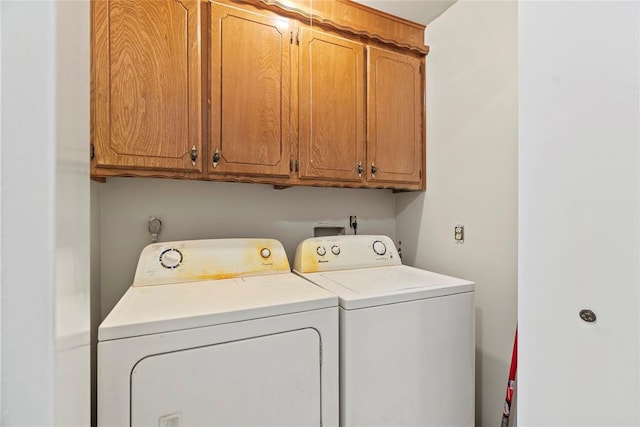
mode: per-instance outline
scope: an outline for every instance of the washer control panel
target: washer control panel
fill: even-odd
[[[372,267],[391,265],[400,265],[401,261],[393,242],[389,237],[376,235],[355,235],[353,236],[335,236],[314,238],[308,239],[300,243],[295,254],[294,270],[302,273]]]
[[[144,286],[199,281],[227,279],[237,277],[283,273],[290,273],[290,266],[286,254],[282,245],[279,241],[271,239],[213,239],[203,240],[164,242],[151,244],[144,248],[139,259],[133,286]]]

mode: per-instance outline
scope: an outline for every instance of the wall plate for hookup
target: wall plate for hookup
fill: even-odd
[[[454,238],[457,244],[458,243],[463,243],[464,241],[464,225],[457,224],[454,228]]]
[[[162,223],[161,219],[155,216],[150,216],[148,222],[148,230],[151,235],[152,239],[152,243],[156,243],[158,239],[158,235],[160,232],[162,228]]]

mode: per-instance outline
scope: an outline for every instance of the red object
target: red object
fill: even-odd
[[[510,412],[513,395],[515,388],[515,380],[517,369],[517,351],[518,333],[516,328],[510,369],[506,392],[505,402],[503,412],[501,427],[507,427],[509,422]]]

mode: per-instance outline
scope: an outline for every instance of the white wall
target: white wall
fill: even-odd
[[[519,20],[520,111],[519,296],[520,348],[518,421],[521,426],[639,426],[639,342],[640,176],[640,7],[638,2],[601,2],[523,2],[520,7]],[[584,323],[577,314],[583,307],[594,310],[599,319],[593,324]]]
[[[2,81],[1,76],[2,72],[2,33],[3,35],[2,26],[2,3],[0,3],[0,101],[2,98]],[[0,190],[2,187],[2,176],[1,172],[2,158],[2,138],[3,134],[2,129],[2,109],[0,104]],[[1,333],[2,329],[2,312],[1,308],[2,304],[0,302],[0,384],[2,384],[2,345],[1,347],[2,335]],[[3,261],[2,252],[2,244],[0,243],[0,295],[2,295],[2,259]],[[1,190],[0,193],[0,242],[2,241],[2,203]],[[0,385],[0,421],[2,418],[2,388]]]
[[[355,0],[368,6],[411,21],[420,23],[427,25],[451,6],[457,0]]]
[[[87,426],[90,422],[90,308],[89,195],[89,148],[87,143],[90,132],[89,108],[90,58],[89,45],[90,39],[89,0],[76,1],[62,1],[56,3],[56,77],[55,96],[56,158],[55,194],[56,214],[55,230],[56,254],[55,264],[56,276],[55,289],[56,337],[55,424],[59,426]]]
[[[281,240],[292,263],[296,247],[301,240],[313,236],[313,227],[321,223],[344,226],[348,234],[352,233],[348,223],[350,215],[358,215],[358,234],[384,234],[394,237],[394,200],[391,190],[317,188],[301,187],[278,190],[269,185],[134,178],[111,178],[104,184],[99,184],[101,272],[101,295],[102,319],[106,316],[132,282],[139,255],[143,247],[151,242],[147,229],[149,216],[156,215],[163,220],[163,229],[158,238],[162,241],[213,238],[252,237],[269,237]]]
[[[55,336],[53,326],[55,322],[54,303],[54,233],[55,203],[53,199],[55,170],[54,87],[55,4],[51,3],[33,3],[3,2],[2,7],[2,168],[2,266],[2,395],[2,425],[53,425],[54,415]]]
[[[427,61],[427,191],[423,193],[405,193],[396,196],[396,240],[401,242],[405,262],[422,268],[469,279],[476,283],[476,426],[496,426],[500,422],[516,323],[517,283],[517,3],[509,1],[461,1],[457,2],[429,25],[426,32],[426,40],[431,49]],[[465,225],[465,242],[457,245],[453,240],[455,224]]]
[[[87,425],[89,420],[89,382],[88,171],[89,41],[88,2],[7,2],[2,2],[2,162],[2,243],[2,287],[1,291],[2,335],[2,404],[1,425],[21,425]]]

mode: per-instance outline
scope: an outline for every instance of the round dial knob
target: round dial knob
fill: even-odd
[[[268,248],[262,248],[260,252],[261,257],[267,259],[265,258],[269,258],[271,255],[271,250]]]
[[[334,255],[338,255],[340,254],[340,250],[339,246],[335,245],[331,247],[331,251]]]
[[[316,253],[320,256],[324,256],[326,254],[326,250],[324,246],[318,246],[316,250]]]
[[[163,251],[160,256],[159,260],[161,264],[164,268],[170,269],[174,269],[178,267],[182,263],[183,259],[183,255],[179,250],[174,248],[170,248]]]
[[[385,255],[387,251],[386,245],[381,241],[377,240],[373,242],[373,251],[378,255]]]

